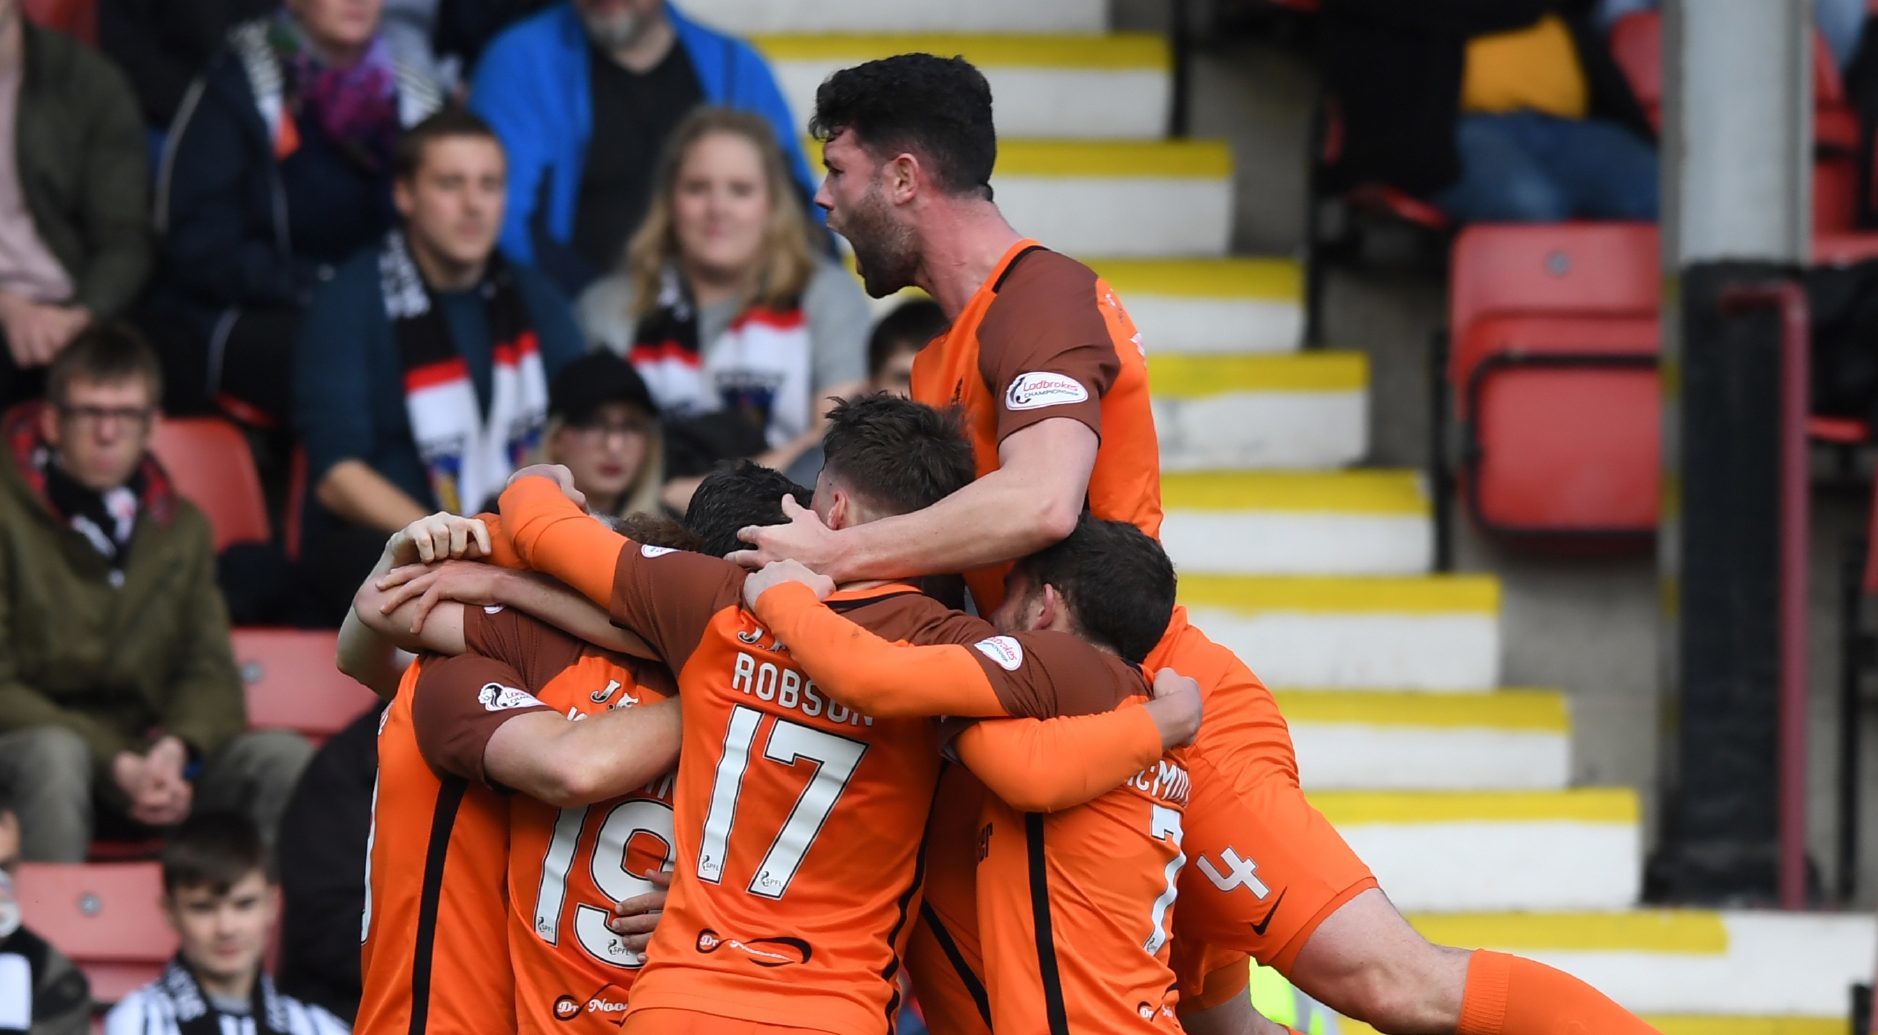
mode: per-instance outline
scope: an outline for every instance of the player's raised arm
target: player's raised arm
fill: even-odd
[[[534,570],[550,574],[604,608],[613,604],[616,568],[622,551],[633,544],[629,539],[593,520],[569,494],[564,468],[538,465],[518,470],[500,497],[500,511],[508,536],[522,562]]]

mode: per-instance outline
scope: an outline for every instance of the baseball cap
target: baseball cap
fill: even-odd
[[[631,364],[609,351],[601,350],[587,354],[565,365],[549,385],[549,414],[575,425],[586,423],[600,407],[610,403],[623,402],[640,408],[656,419],[660,412],[645,382]]]

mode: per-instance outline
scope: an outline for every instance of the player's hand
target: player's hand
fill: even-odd
[[[832,579],[817,573],[801,563],[793,560],[785,560],[770,563],[746,578],[743,587],[743,601],[746,608],[753,610],[759,597],[768,589],[784,583],[798,583],[808,586],[816,595],[818,599],[824,599],[834,592],[835,584]]]
[[[419,519],[394,534],[388,546],[395,567],[421,561],[425,563],[446,559],[486,557],[492,552],[490,534],[485,524],[480,519],[439,512]]]
[[[645,961],[645,950],[662,913],[669,891],[671,876],[670,871],[658,871],[645,878],[656,886],[656,890],[617,902],[605,925],[614,933],[623,935],[626,948],[638,954],[640,963]]]
[[[587,506],[586,496],[576,486],[572,473],[566,466],[557,464],[537,464],[521,468],[511,475],[506,484],[512,486],[519,480],[528,477],[543,477],[555,482],[569,499],[584,510]]]
[[[785,495],[780,503],[787,523],[769,526],[753,525],[742,528],[737,536],[743,541],[752,544],[753,548],[730,553],[727,559],[753,570],[775,561],[786,560],[799,561],[814,570],[836,575],[841,551],[838,533],[829,529],[813,511],[800,505],[793,497]]]
[[[482,562],[449,560],[435,565],[413,564],[394,569],[380,578],[375,586],[386,595],[380,606],[381,613],[389,614],[412,600],[417,600],[411,632],[419,635],[430,612],[442,601],[453,601],[474,606],[490,606],[502,603],[501,586],[505,579],[514,577],[513,573]]]
[[[1161,733],[1164,749],[1182,746],[1191,743],[1201,724],[1203,709],[1199,685],[1195,680],[1181,675],[1169,667],[1156,671],[1151,692],[1152,699],[1146,706]]]

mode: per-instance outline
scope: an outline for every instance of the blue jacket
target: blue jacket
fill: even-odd
[[[592,130],[589,46],[585,30],[572,3],[560,3],[510,27],[489,46],[475,71],[469,106],[492,125],[504,144],[508,161],[507,209],[500,243],[507,255],[519,263],[538,263],[533,233],[542,232],[563,246],[571,241],[578,192]],[[670,4],[666,5],[680,45],[684,47],[709,103],[748,110],[771,121],[792,170],[808,197],[816,189],[801,148],[800,132],[767,64],[749,43],[689,20]]]

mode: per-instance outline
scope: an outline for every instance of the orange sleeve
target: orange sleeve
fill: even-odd
[[[976,717],[1004,716],[1008,713],[981,665],[973,659],[969,648],[956,645],[912,645],[891,643],[827,608],[807,585],[785,582],[767,589],[755,602],[755,615],[788,647],[790,654],[823,690],[846,705],[876,718],[944,715]]]
[[[501,494],[500,507],[503,529],[522,565],[555,577],[601,606],[611,606],[618,557],[631,541],[595,521],[564,495],[559,486],[546,477],[521,477]]]
[[[1130,778],[1154,765],[1164,753],[1160,732],[1149,713],[1141,706],[1125,706],[1108,713],[1047,719],[991,719],[973,723],[953,741],[952,750],[962,763],[1007,804],[1024,812],[1053,812],[1081,805],[1121,786]]]
[[[516,553],[513,545],[498,514],[486,512],[476,515],[477,519],[483,521],[490,537],[491,545],[491,554],[481,560],[487,563],[510,570],[526,570],[527,567]]]

